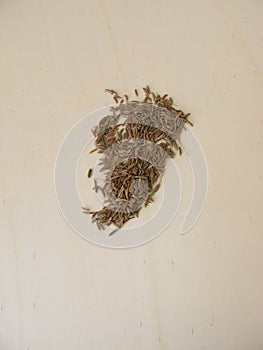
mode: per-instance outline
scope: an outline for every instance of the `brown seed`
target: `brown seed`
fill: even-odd
[[[92,180],[94,181],[94,186],[93,188],[97,194],[98,191],[98,187],[96,179]]]
[[[187,119],[185,120],[186,122],[187,123],[193,127],[195,125]]]
[[[163,131],[158,128],[154,128],[143,123],[151,116],[145,110],[137,116],[133,115],[133,111],[138,109],[140,101],[130,101],[134,104],[129,104],[128,94],[120,97],[115,90],[107,89],[105,90],[113,96],[114,100],[118,105],[112,108],[112,114],[116,120],[116,124],[101,132],[98,126],[94,128],[94,132],[96,149],[91,152],[97,151],[103,154],[108,147],[119,141],[137,138],[144,140],[148,140],[160,146],[154,154],[150,148],[145,147],[140,150],[141,156],[148,157],[154,157],[158,170],[149,162],[144,161],[139,158],[135,158],[122,162],[118,151],[107,158],[107,155],[101,162],[102,169],[110,174],[108,178],[106,176],[105,185],[100,188],[94,180],[94,191],[101,190],[105,199],[103,208],[96,212],[84,209],[84,213],[92,215],[92,221],[97,223],[99,229],[104,229],[105,227],[113,224],[119,229],[129,220],[139,215],[139,213],[144,201],[146,206],[153,201],[153,197],[160,187],[160,183],[164,169],[165,160],[169,157],[174,157],[176,149],[181,155],[182,149],[178,147],[177,142],[170,136],[165,131],[169,126],[168,121],[162,119]],[[188,119],[189,114],[184,114],[183,111],[173,107],[173,100],[167,94],[161,95],[157,93],[153,93],[148,85],[143,88],[144,94],[143,102],[165,108],[174,114],[176,123],[178,117],[187,123],[192,124]],[[121,207],[116,211],[107,206],[111,204],[112,199],[117,197]],[[137,205],[137,209],[132,212],[127,213],[124,208],[127,204],[131,209],[133,205]],[[133,123],[118,123],[119,116],[126,118],[127,122],[130,119]],[[113,158],[117,165],[112,172],[112,164]],[[153,121],[158,123],[158,117],[153,114]],[[135,95],[138,96],[138,90],[134,89]],[[178,132],[178,128],[176,124],[174,129]],[[125,101],[127,105],[120,106]],[[110,235],[117,231],[114,230]]]
[[[119,229],[120,228],[116,228],[116,229],[109,233],[109,236],[111,236],[116,233]]]
[[[151,93],[150,87],[147,85],[146,84],[146,89],[149,94]]]
[[[90,209],[85,207],[82,207],[82,209],[88,212],[90,211]]]
[[[87,173],[88,178],[90,178],[92,176],[93,170],[91,167],[88,171],[88,175]]]
[[[153,189],[152,194],[156,193],[159,189],[161,185],[160,183]]]
[[[150,102],[152,102],[152,99],[148,96],[144,98],[143,102],[146,103],[149,101]]]
[[[105,89],[105,92],[107,92],[113,95],[117,95],[117,92],[115,90],[109,89]]]

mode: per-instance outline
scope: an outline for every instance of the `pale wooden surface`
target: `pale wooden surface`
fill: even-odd
[[[73,350],[113,350],[118,349],[139,350],[263,349],[263,283],[262,276],[263,258],[262,177],[263,95],[263,44],[262,27],[263,5],[261,1],[104,1],[63,1],[1,0],[0,7],[0,161],[1,166],[0,183],[0,350]],[[186,185],[182,208],[172,226],[157,240],[140,248],[118,251],[96,247],[80,238],[69,229],[59,212],[56,202],[53,183],[54,164],[58,148],[64,136],[74,123],[89,112],[110,103],[109,97],[103,93],[105,87],[115,88],[124,93],[147,83],[159,91],[171,93],[181,106],[192,113],[195,129],[208,159],[210,185],[205,211],[193,230],[187,236],[180,236],[178,230],[191,196],[191,176],[183,158],[177,161]]]

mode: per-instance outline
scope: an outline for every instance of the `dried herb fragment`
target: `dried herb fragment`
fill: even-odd
[[[88,171],[88,174],[87,175],[89,179],[91,177],[93,173],[93,169],[91,167]]]

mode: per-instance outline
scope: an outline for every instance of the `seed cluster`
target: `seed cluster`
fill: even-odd
[[[173,99],[166,94],[162,96],[153,92],[148,85],[142,89],[144,95],[142,101],[134,100],[130,101],[128,95],[121,96],[114,90],[106,89],[106,92],[110,93],[117,105],[111,108],[111,114],[102,118],[97,126],[92,129],[95,139],[95,149],[89,153],[97,151],[103,155],[100,163],[101,171],[105,173],[104,186],[99,186],[94,178],[94,188],[95,192],[101,191],[104,197],[103,209],[94,211],[83,207],[84,213],[92,215],[92,222],[96,223],[99,230],[104,229],[108,226],[113,225],[117,228],[110,235],[114,233],[119,229],[129,220],[138,216],[141,209],[154,201],[154,194],[159,190],[163,173],[165,168],[165,162],[168,157],[173,158],[177,153],[182,154],[182,150],[179,144],[180,134],[185,123],[193,125],[188,119],[189,115],[174,107]],[[135,96],[139,97],[139,92],[135,88]],[[91,168],[87,177],[93,176]]]
[[[111,179],[111,186],[113,194],[119,199],[131,200],[132,197],[140,198],[144,199],[144,193],[148,186],[150,193],[153,189],[153,184],[158,180],[159,174],[158,170],[149,162],[145,160],[138,158],[132,158],[127,161],[119,163],[115,168],[112,174]],[[131,178],[138,181],[130,182]]]

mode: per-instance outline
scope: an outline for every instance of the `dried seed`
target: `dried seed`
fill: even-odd
[[[87,173],[88,178],[90,178],[92,176],[93,170],[91,167],[88,171],[88,175]]]
[[[98,192],[98,188],[97,181],[96,179],[93,179],[94,183],[93,191],[94,189],[96,193]]]
[[[99,189],[103,194],[105,199],[103,208],[97,212],[93,212],[86,208],[84,209],[84,213],[92,215],[92,221],[96,222],[99,230],[113,224],[119,229],[129,220],[139,215],[143,203],[146,206],[153,201],[153,195],[159,190],[161,177],[163,173],[166,157],[175,157],[175,149],[181,154],[182,150],[175,139],[169,135],[174,131],[177,137],[184,123],[177,123],[179,119],[192,125],[188,118],[189,114],[185,114],[180,110],[174,107],[172,98],[166,94],[162,95],[152,92],[149,86],[143,87],[144,95],[143,102],[164,108],[174,117],[169,116],[160,122],[157,115],[146,109],[144,104],[140,106],[140,102],[134,100],[129,103],[128,95],[120,97],[115,90],[106,89],[113,97],[118,106],[111,108],[112,114],[116,121],[116,124],[111,126],[107,129],[100,130],[100,125],[93,129],[94,132],[96,148],[91,152],[105,153],[105,158],[100,162],[104,171],[108,172],[104,186],[98,186],[94,179],[94,189],[97,193]],[[149,159],[155,159],[155,165],[140,158],[132,158],[121,162],[122,154],[118,150],[114,153],[108,152],[109,146],[113,145],[117,142],[124,140],[128,141],[134,138],[149,141],[159,146],[154,152],[148,147],[140,148],[140,155]],[[127,123],[117,124],[120,116],[125,118]],[[111,209],[112,200],[115,204],[115,208],[117,209],[116,205],[120,205],[119,210]],[[150,119],[154,122],[155,128],[146,123]],[[123,154],[129,154],[129,148],[123,148]],[[174,121],[174,129],[170,128],[171,117]],[[117,165],[112,172],[112,167],[116,160]],[[135,95],[138,96],[138,90],[134,89]],[[125,212],[128,207],[130,212]],[[125,101],[126,105],[120,105]],[[133,123],[128,123],[129,119]]]
[[[152,102],[152,99],[148,96],[144,98],[143,102],[146,103],[149,101],[150,102]]]
[[[105,92],[107,92],[113,95],[117,95],[117,92],[115,90],[109,89],[105,89]]]
[[[147,85],[146,84],[146,89],[149,94],[151,93],[150,87]]]
[[[161,184],[160,183],[153,189],[152,194],[156,193],[160,188]]]
[[[116,233],[119,229],[120,228],[116,228],[116,229],[109,233],[109,236],[111,236]]]

